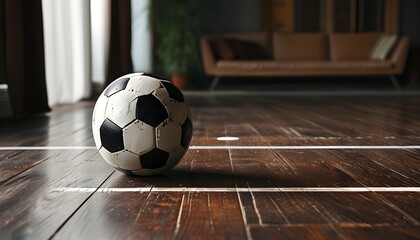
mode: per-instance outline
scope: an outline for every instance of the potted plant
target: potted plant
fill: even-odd
[[[187,88],[188,76],[196,71],[200,65],[198,41],[198,20],[193,7],[188,4],[186,0],[159,0],[153,2],[153,15],[156,40],[156,54],[160,68],[166,75],[171,76],[172,83],[181,89]]]

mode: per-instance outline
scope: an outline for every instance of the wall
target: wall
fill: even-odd
[[[12,111],[9,98],[9,94],[7,88],[4,88],[5,87],[0,85],[0,119],[3,119],[12,117]]]
[[[400,26],[400,30],[401,34],[408,35],[411,41],[411,45],[416,48],[420,48],[420,32],[419,28],[420,24],[420,1],[416,0],[402,0],[400,8],[400,20],[401,18]]]
[[[218,33],[241,32],[255,32],[261,30],[261,7],[260,0],[214,0],[210,1],[206,0],[191,0],[190,2],[198,7],[203,33]]]
[[[411,49],[408,64],[407,74],[410,81],[413,82],[415,81],[420,82],[420,32],[419,28],[420,24],[420,1],[416,0],[402,0],[400,8],[400,34],[409,36],[410,40]]]

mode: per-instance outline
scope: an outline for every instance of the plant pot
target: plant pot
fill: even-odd
[[[186,76],[178,74],[173,74],[171,78],[171,82],[177,87],[182,90],[185,90],[187,88],[188,82],[188,78]]]

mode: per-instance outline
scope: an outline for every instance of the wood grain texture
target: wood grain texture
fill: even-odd
[[[90,197],[91,193],[72,193],[54,192],[55,188],[81,186],[89,187],[94,186],[99,186],[114,170],[105,164],[99,155],[97,151],[80,151],[78,152],[73,152],[69,155],[63,154],[59,154],[8,180],[0,186],[0,219],[4,220],[0,222],[0,230],[1,234],[5,239],[14,238],[47,238],[53,235],[81,205]]]
[[[223,149],[190,149],[178,166],[166,174],[152,177],[127,176],[106,164],[96,150],[0,150],[0,220],[0,239],[28,238],[38,239],[245,239],[420,239],[420,192],[253,192],[250,188],[316,187],[420,187],[420,149],[373,149],[355,150],[331,149],[327,150]],[[203,95],[186,96],[192,107],[194,127],[192,146],[255,146],[356,145],[420,145],[420,99],[416,96],[299,97],[250,95]],[[19,122],[0,124],[0,146],[94,146],[91,131],[91,116],[93,103],[84,102],[58,107],[48,114]],[[220,189],[249,188],[249,191],[211,192],[182,191],[144,192],[59,192],[54,189],[67,187],[82,188],[135,188],[144,187],[169,189],[177,187]],[[218,136],[238,136],[238,141],[217,141]]]

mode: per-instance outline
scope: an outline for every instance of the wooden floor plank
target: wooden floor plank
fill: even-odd
[[[88,142],[93,144],[91,133],[91,122],[93,103],[91,102],[83,102],[78,104],[76,109],[73,105],[64,106],[45,115],[37,116],[34,118],[23,120],[17,124],[0,125],[0,132],[2,137],[0,139],[0,146],[29,146],[60,145],[80,145]]]
[[[381,156],[370,150],[306,150],[302,151],[296,150],[276,150],[270,151],[264,150],[231,150],[233,158],[243,161],[243,159],[258,159],[266,164],[274,164],[272,168],[277,168],[276,175],[279,173],[284,173],[291,176],[286,178],[290,181],[295,174],[296,183],[300,182],[302,186],[315,186],[326,186],[326,184],[330,184],[334,186],[357,186],[361,184],[367,186],[414,186],[419,184],[419,173],[417,169],[418,162],[406,156],[405,165],[398,168],[392,167]],[[259,140],[257,131],[250,126],[241,126],[241,131],[237,125],[233,130],[230,129],[226,132],[231,133],[238,131],[254,136],[253,141],[258,145],[267,145],[266,139]],[[401,150],[387,150],[387,152],[394,152],[394,155]],[[402,171],[407,172],[412,172],[408,176],[401,174]],[[331,181],[333,176],[337,176],[338,182]],[[364,177],[368,171],[369,178]],[[342,181],[347,177],[347,183]],[[324,176],[326,177],[325,181],[321,181]],[[314,184],[313,179],[318,179]],[[306,184],[305,179],[309,180]],[[392,159],[395,162],[399,160]],[[388,177],[384,179],[385,174]],[[284,164],[278,165],[279,162]],[[300,171],[296,171],[297,167]]]
[[[57,233],[54,237],[58,239],[67,239],[71,238],[78,239],[86,239],[93,238],[104,239],[124,237],[132,230],[132,226],[137,216],[144,208],[144,203],[149,196],[148,192],[144,193],[94,193],[85,204],[81,206],[78,210]],[[122,173],[115,171],[107,181],[103,183],[102,187],[135,187],[150,186],[149,184],[140,182],[136,177],[128,176]]]
[[[209,208],[212,233],[211,239],[245,239],[247,235],[241,211],[241,207],[239,203],[237,193],[214,193],[208,195]],[[191,235],[191,239],[195,239],[193,235]]]
[[[389,151],[385,150],[379,151],[371,151],[375,156],[371,158],[375,163],[380,165],[385,168],[397,174],[403,178],[410,179],[413,181],[417,182],[417,185],[420,185],[420,168],[418,167],[420,160],[420,150],[416,149],[406,149],[399,151]]]
[[[309,224],[303,225],[281,225],[251,226],[250,228],[251,234],[254,239],[329,239],[353,239],[357,240],[386,239],[392,240],[397,238],[398,239],[418,239],[420,236],[418,229],[419,226],[362,226],[353,226],[345,227],[323,224],[319,225]]]
[[[178,221],[177,223],[183,198],[183,193],[151,193],[146,200],[142,209],[138,214],[132,226],[128,238],[137,239],[167,239],[172,238],[177,234]]]
[[[242,239],[246,238],[245,226],[243,225],[241,211],[236,193],[184,193],[185,200],[180,213],[180,218],[179,227],[176,232],[176,239],[218,239],[222,238],[227,239]]]
[[[402,170],[408,174],[401,174],[402,169],[395,170],[389,167],[386,160],[375,154],[372,153],[376,151],[356,150],[341,150],[337,151],[330,151],[337,155],[340,160],[330,164],[332,164],[355,179],[364,186],[398,186],[402,187],[407,186],[419,186],[420,181],[418,172],[410,173],[412,168],[416,169],[419,164],[418,163],[408,164],[404,166],[404,170]],[[393,159],[390,161],[398,161],[398,159]],[[329,158],[328,162],[333,162]],[[400,152],[402,150],[394,150]]]
[[[92,193],[73,193],[57,192],[53,189],[65,187],[98,187],[114,170],[105,164],[96,151],[90,151],[85,151],[74,158],[66,158],[70,155],[62,154],[50,159],[12,178],[3,184],[0,188],[0,217],[3,221],[0,222],[0,231],[5,239],[14,238],[48,238],[70,217]]]
[[[52,158],[59,159],[61,158],[66,159],[72,159],[86,152],[86,150],[66,151],[61,151],[55,150],[51,151],[37,150],[32,151],[12,151],[13,154],[5,158],[0,161],[0,186],[8,180],[33,167],[47,160]]]
[[[308,239],[308,240],[315,239],[344,239],[335,229],[332,225],[319,225],[289,226],[275,225],[263,226],[258,226],[251,226],[250,229],[251,235],[253,239]]]
[[[387,201],[394,206],[398,207],[398,209],[400,209],[406,213],[411,217],[416,220],[416,224],[420,224],[420,193],[418,192],[409,192],[407,193],[378,193],[379,196]]]
[[[340,232],[342,233],[345,238],[350,239],[366,240],[377,239],[387,239],[391,240],[396,239],[407,240],[416,239],[420,239],[419,225],[404,225],[400,226],[386,225],[380,226],[371,226],[349,227],[344,227],[340,228]]]
[[[317,193],[315,194],[311,194],[310,198],[323,214],[328,217],[329,222],[337,224],[339,223],[344,224],[351,224],[355,223],[362,224],[380,224],[384,223],[401,224],[407,223],[408,224],[416,224],[417,220],[411,217],[400,209],[390,207],[387,203],[383,201],[374,193],[333,193],[325,194]]]
[[[209,205],[209,198],[208,193],[197,193],[189,192],[184,194],[184,201],[179,213],[179,220],[175,235],[176,239],[192,239],[194,236],[198,239],[207,239],[211,237],[214,233],[214,229],[211,220]]]
[[[408,208],[406,207],[404,211],[397,207],[394,208],[373,193],[276,193],[253,193],[254,197],[252,203],[261,221],[257,223],[261,225],[268,224],[325,224],[329,223],[338,224],[364,224],[368,225],[381,224],[418,224],[418,220],[413,215],[418,213],[418,207]],[[420,203],[418,200],[411,200],[411,205]],[[250,223],[257,224],[251,217]],[[243,205],[248,205],[244,200]]]

